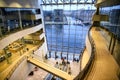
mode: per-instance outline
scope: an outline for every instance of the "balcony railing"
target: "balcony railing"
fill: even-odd
[[[3,30],[0,26],[0,39],[2,39],[7,36],[13,33],[15,33],[22,30],[34,27],[35,26],[42,24],[42,22],[40,21],[36,22],[36,20],[34,24],[27,24],[22,26],[22,29],[21,27],[17,27],[12,29],[9,29],[7,26],[5,30],[5,27]]]
[[[89,68],[91,68],[94,61],[95,51],[95,46],[94,41],[91,36],[90,33],[90,32],[92,28],[92,26],[91,26],[88,32],[88,38],[90,43],[91,49],[91,54],[88,62],[82,71],[80,71],[79,75],[74,79],[77,80],[81,80],[85,78],[87,74],[91,69]],[[82,56],[81,55],[81,57],[82,57]],[[81,65],[80,64],[80,66],[81,66]]]
[[[37,46],[33,48],[26,53],[24,54],[19,58],[12,64],[11,63],[10,67],[8,67],[5,71],[0,74],[0,76],[3,76],[1,77],[0,78],[0,80],[9,80],[12,75],[19,65],[26,59],[27,59],[27,56],[33,53],[33,51],[39,50],[38,49],[39,46]]]

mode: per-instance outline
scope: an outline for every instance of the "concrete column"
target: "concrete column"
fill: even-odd
[[[22,53],[23,55],[25,48],[25,41],[23,36],[21,39],[21,43],[23,44],[23,48],[21,50],[20,55]]]
[[[55,50],[55,59],[56,61],[57,52]]]
[[[67,62],[68,60],[68,52],[67,54]]]
[[[4,25],[3,17],[2,13],[2,10],[0,8],[0,12],[2,17],[2,24],[0,27],[0,37],[2,37],[2,32],[1,26],[5,26]]]
[[[62,58],[62,51],[61,53],[61,60]]]
[[[2,37],[2,33],[1,26],[0,27],[0,37]]]
[[[73,62],[74,60],[75,54],[73,54]]]
[[[10,64],[7,54],[7,50],[6,49],[8,48],[4,48],[5,57],[8,65],[9,64]]]
[[[23,28],[22,27],[22,23],[21,16],[20,9],[18,10],[19,20],[19,25],[22,30]]]
[[[93,21],[93,22],[92,26],[99,27],[100,25],[100,21]],[[95,15],[99,15],[99,7],[97,7],[97,9],[95,13]]]
[[[32,26],[34,26],[34,20],[32,20]]]
[[[22,37],[21,40],[22,43],[25,44],[24,37]]]
[[[99,15],[99,8],[98,6],[95,14],[98,15]]]
[[[49,56],[51,59],[51,51],[47,51],[49,52]]]

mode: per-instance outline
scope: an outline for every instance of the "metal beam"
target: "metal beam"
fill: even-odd
[[[64,5],[77,4],[95,4],[91,2],[87,2],[85,3],[81,2],[79,3],[64,3]],[[53,3],[50,4],[48,3],[44,4],[40,4],[43,5],[63,5],[63,3],[57,3],[59,4]]]

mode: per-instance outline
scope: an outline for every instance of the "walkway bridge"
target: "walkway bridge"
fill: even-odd
[[[28,62],[29,62],[39,67],[48,72],[53,74],[54,75],[59,77],[65,80],[74,80],[74,77],[71,75],[70,75],[67,73],[61,70],[56,68],[53,66],[49,65],[44,62],[32,57],[30,57],[28,58]]]

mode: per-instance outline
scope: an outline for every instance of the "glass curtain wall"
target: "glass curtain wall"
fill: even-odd
[[[79,55],[84,48],[85,46],[85,40],[87,32],[91,24],[91,19],[93,14],[95,10],[94,3],[92,0],[87,0],[86,2],[83,0],[43,0],[42,6],[43,10],[46,33],[48,47],[49,53],[49,57],[58,57],[60,58],[65,57],[71,59],[76,58],[74,57]],[[76,57],[77,58],[79,57]]]
[[[117,6],[105,7],[101,8],[100,11],[101,14],[109,15],[109,22],[103,22],[105,21],[101,22],[101,25],[108,29],[111,33],[108,34],[111,34],[111,38],[110,36],[111,40],[109,38],[109,43],[111,43],[111,45],[109,49],[112,54],[116,60],[119,65],[120,65],[120,5],[115,5]]]
[[[119,30],[120,26],[120,5],[116,5],[118,6],[107,7],[101,8],[100,11],[101,14],[104,14],[109,16],[109,22],[103,22],[105,21],[101,22],[102,27],[103,26],[104,26],[112,32],[117,35],[118,35],[119,39],[120,37],[120,28]]]
[[[36,19],[32,19],[31,15],[32,16],[35,16],[37,14],[41,14],[40,9],[34,9],[30,8],[32,9],[28,8],[0,8],[0,39],[4,37],[4,36],[20,30],[21,30],[35,26],[42,23],[41,19],[37,19],[36,21]]]

